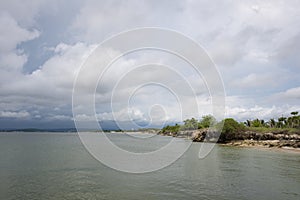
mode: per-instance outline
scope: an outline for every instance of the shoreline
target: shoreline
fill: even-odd
[[[291,152],[300,153],[300,134],[290,134],[283,132],[266,132],[266,133],[250,131],[245,131],[236,133],[234,132],[229,135],[232,137],[226,137],[226,135],[222,137],[218,136],[219,135],[217,132],[211,131],[208,129],[197,129],[199,130],[180,131],[176,133],[163,133],[159,132],[158,135],[166,136],[170,136],[190,139],[194,142],[203,142],[205,141],[210,142],[214,142],[218,139],[217,143],[223,146],[242,147],[254,148],[261,149],[278,150],[287,152]]]
[[[275,151],[279,152],[292,153],[300,153],[300,148],[297,148],[285,146],[271,146],[266,145],[269,142],[273,143],[279,141],[268,140],[270,141],[251,141],[251,143],[248,142],[250,141],[245,141],[239,140],[237,141],[233,141],[225,143],[217,143],[221,146],[228,147],[249,148],[252,148],[262,150]],[[261,143],[265,143],[265,146],[264,144]]]

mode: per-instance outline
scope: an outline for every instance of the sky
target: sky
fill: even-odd
[[[191,38],[204,48],[217,67],[224,84],[226,94],[225,101],[225,117],[232,117],[240,121],[257,118],[266,119],[287,116],[293,111],[300,111],[300,55],[300,1],[295,0],[281,1],[205,1],[201,0],[149,1],[134,0],[126,1],[82,1],[34,0],[25,2],[20,0],[1,0],[0,5],[0,129],[31,128],[67,128],[74,127],[74,118],[87,121],[93,117],[91,113],[74,116],[72,110],[72,95],[75,79],[83,64],[101,42],[123,31],[145,27],[155,27],[173,30]],[[132,128],[132,121],[139,126],[160,126],[164,124],[177,122],[189,117],[199,118],[212,112],[209,91],[203,78],[195,73],[189,65],[178,58],[165,52],[150,50],[141,50],[122,57],[114,63],[104,75],[96,90],[95,115],[104,128],[115,128],[117,123],[125,128]],[[89,81],[100,77],[94,77],[93,70],[86,77],[80,94],[88,96]],[[148,81],[163,82],[167,87],[157,84],[141,85]],[[180,106],[186,110],[182,116]],[[82,110],[88,107],[94,105],[86,105]],[[193,88],[193,95],[189,86]],[[180,105],[177,101],[180,96]],[[171,88],[175,88],[172,94]],[[175,69],[180,73],[175,73]]]

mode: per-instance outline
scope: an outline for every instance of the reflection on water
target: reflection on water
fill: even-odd
[[[148,199],[300,199],[300,158],[299,154],[242,148],[217,146],[205,159],[198,159],[200,144],[195,142],[185,155],[172,165],[159,171],[145,174],[127,174],[110,169],[92,158],[83,147],[76,134],[70,133],[0,133],[0,199],[139,199],[143,198]],[[130,149],[132,145],[132,139],[115,134],[110,137],[122,147]],[[169,140],[165,137],[158,137],[147,143],[147,150],[161,146]]]

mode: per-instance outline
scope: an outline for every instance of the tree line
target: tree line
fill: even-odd
[[[251,120],[247,120],[243,123],[248,127],[257,127],[276,128],[299,128],[300,126],[300,117],[299,112],[295,111],[293,112],[291,112],[291,116],[287,117],[282,116],[277,119],[275,119],[273,118],[267,121],[258,119]]]
[[[291,112],[291,116],[286,117],[282,116],[276,119],[272,118],[272,119],[266,121],[262,119],[247,120],[244,122],[238,122],[232,118],[228,118],[223,120],[219,122],[211,115],[207,115],[203,116],[200,120],[193,118],[184,120],[182,124],[168,125],[164,127],[161,131],[163,133],[178,133],[179,131],[192,130],[201,129],[216,126],[223,125],[222,133],[224,132],[243,131],[248,127],[249,128],[263,127],[261,128],[276,128],[280,129],[287,128],[295,128],[300,129],[300,116],[298,111],[293,111],[295,112]]]
[[[168,125],[164,127],[161,131],[163,133],[171,132],[172,133],[176,133],[180,131],[189,130],[194,130],[198,129],[207,128],[209,127],[217,124],[217,120],[211,115],[204,115],[201,120],[198,121],[197,119],[193,118],[184,120],[182,125],[176,124],[172,126],[173,125]]]

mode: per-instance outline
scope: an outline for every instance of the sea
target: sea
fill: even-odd
[[[98,161],[86,150],[77,133],[27,132],[1,132],[0,137],[0,199],[7,200],[19,199],[38,200],[55,199],[74,200],[78,199],[132,200],[146,200],[159,199],[168,200],[185,199],[189,200],[208,199],[218,200],[225,199],[251,199],[256,200],[260,199],[285,200],[300,199],[300,153],[269,149],[232,147],[216,145],[206,157],[200,159],[198,156],[201,143],[193,143],[187,151],[176,161],[170,165],[154,172],[135,174],[119,171],[111,168]],[[140,150],[145,147],[145,151],[154,149],[166,143],[171,138],[164,136],[155,136],[156,140],[149,140],[146,145],[140,145],[131,135],[116,133],[110,133],[109,138],[121,148]],[[185,138],[181,142],[188,142]]]

